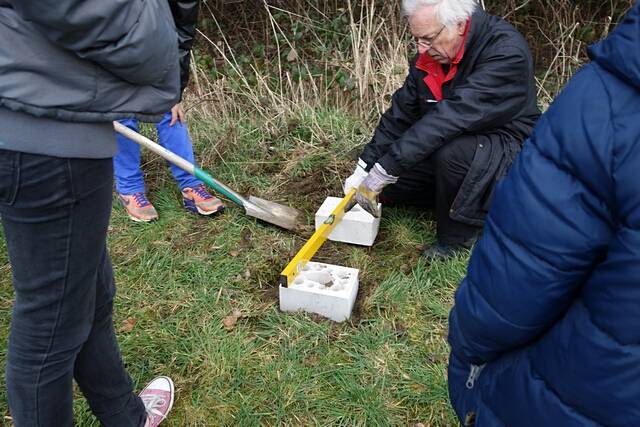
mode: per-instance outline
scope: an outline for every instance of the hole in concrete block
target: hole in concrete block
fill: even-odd
[[[326,285],[333,282],[333,279],[330,273],[326,271],[310,271],[308,272],[303,272],[301,275],[304,279],[316,282],[322,285]]]
[[[328,269],[323,269],[318,271],[314,269],[315,270],[305,271],[301,272],[297,280],[301,280],[301,282],[306,283],[308,287],[326,288],[332,286],[334,283],[334,279],[332,275]]]

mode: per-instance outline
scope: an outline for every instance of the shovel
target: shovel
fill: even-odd
[[[179,156],[140,134],[117,122],[113,122],[115,130],[120,134],[143,146],[164,158],[166,160],[198,178],[215,190],[223,194],[232,201],[244,208],[247,215],[257,218],[261,220],[289,230],[295,229],[298,223],[298,217],[300,212],[295,209],[273,202],[251,196],[247,199],[214,178],[205,171],[197,167]]]

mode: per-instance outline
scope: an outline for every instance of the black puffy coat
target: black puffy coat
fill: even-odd
[[[476,225],[481,224],[488,205],[486,193],[490,193],[496,180],[500,178],[519,150],[521,142],[528,137],[539,114],[536,102],[536,90],[533,61],[527,42],[515,28],[502,19],[478,9],[472,16],[470,27],[465,43],[464,55],[459,63],[455,77],[442,85],[442,99],[438,100],[425,82],[428,73],[421,68],[419,55],[411,61],[409,73],[402,87],[393,95],[391,107],[383,114],[372,140],[364,149],[361,158],[371,167],[378,161],[390,175],[400,176],[420,164],[443,145],[463,134],[481,135],[499,143],[489,145],[491,150],[477,151],[466,181],[462,187],[463,193],[457,197],[451,218]]]
[[[186,1],[174,0],[169,0],[169,4],[174,20],[178,36],[178,41],[180,65],[180,77],[181,91],[184,91],[188,83],[189,77],[190,52],[192,47],[195,34],[198,17],[199,7],[199,0],[190,0]]]

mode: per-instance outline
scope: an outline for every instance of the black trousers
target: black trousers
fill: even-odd
[[[147,416],[142,401],[133,392],[132,382],[123,365],[114,331],[112,314],[115,285],[106,244],[106,237],[111,209],[113,176],[112,159],[68,159],[0,150],[0,211],[12,268],[15,297],[8,346],[6,372],[9,405],[15,426],[64,427],[73,426],[72,400],[73,396],[72,378],[76,381],[102,426],[137,427],[144,425]]]
[[[477,141],[476,136],[461,136],[444,145],[428,158],[406,173],[400,176],[396,184],[386,187],[381,196],[382,204],[401,205],[409,205],[427,209],[434,209],[437,223],[437,238],[439,244],[461,244],[474,237],[480,231],[479,227],[452,220],[450,216],[450,209],[470,166],[476,151]]]

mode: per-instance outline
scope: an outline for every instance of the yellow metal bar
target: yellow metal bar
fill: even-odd
[[[325,221],[316,231],[299,251],[282,272],[280,278],[280,284],[287,288],[295,279],[298,274],[311,259],[327,239],[335,227],[342,219],[345,213],[356,193],[356,189],[352,189],[340,202]]]

